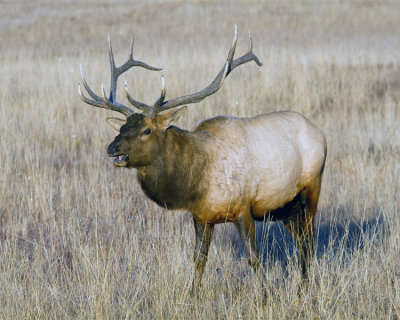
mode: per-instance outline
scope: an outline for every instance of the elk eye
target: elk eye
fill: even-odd
[[[149,135],[151,133],[151,129],[150,128],[146,128],[143,132],[142,134],[145,135]]]

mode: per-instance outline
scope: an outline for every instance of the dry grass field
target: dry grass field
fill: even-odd
[[[170,1],[78,0],[0,1],[0,319],[399,319],[400,313],[400,4],[396,2],[348,2]],[[134,57],[165,69],[160,73],[136,68],[121,77],[128,81],[131,95],[150,104],[160,95],[161,75],[165,75],[168,98],[199,90],[209,83],[223,64],[230,46],[235,22],[239,29],[238,56],[247,50],[247,28],[252,29],[255,52],[264,64],[260,69],[253,63],[241,67],[229,76],[218,93],[196,105],[191,105],[177,125],[189,129],[202,119],[221,114],[248,116],[284,109],[300,111],[325,131],[328,143],[328,156],[317,218],[317,251],[313,262],[309,290],[298,294],[300,280],[294,243],[281,223],[257,224],[258,242],[269,281],[264,300],[260,282],[247,263],[236,229],[231,224],[217,225],[199,299],[190,297],[194,232],[190,213],[163,210],[147,199],[136,182],[136,170],[116,169],[105,150],[116,134],[103,120],[113,113],[89,107],[80,100],[77,91],[80,63],[90,86],[100,92],[101,84],[109,81],[107,34],[111,35],[118,65],[127,57],[131,34],[135,33]]]

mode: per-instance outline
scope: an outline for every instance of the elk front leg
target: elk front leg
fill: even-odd
[[[255,223],[252,216],[249,211],[248,213],[240,215],[235,224],[238,230],[244,246],[248,262],[252,267],[261,281],[262,285],[266,288],[268,284],[262,265],[262,262],[260,261],[257,247],[256,238],[256,232]],[[264,290],[264,299],[266,293]]]
[[[211,241],[214,229],[214,224],[203,224],[199,222],[196,218],[193,217],[196,236],[195,244],[194,257],[193,256],[195,267],[195,271],[192,286],[192,293],[197,292],[200,286],[203,272],[207,261],[209,248]]]

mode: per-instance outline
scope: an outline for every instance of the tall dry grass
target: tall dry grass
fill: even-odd
[[[1,1],[0,6],[0,144],[0,319],[138,319],[214,319],[398,319],[400,310],[400,230],[399,208],[400,136],[400,63],[400,6],[394,2],[224,2],[204,1],[190,2],[66,1]],[[164,211],[145,198],[136,182],[134,170],[115,169],[105,151],[115,134],[103,121],[110,113],[89,107],[81,102],[77,94],[80,62],[91,87],[99,89],[109,78],[106,45],[107,32],[112,36],[117,62],[126,58],[131,33],[136,33],[135,58],[163,67],[169,96],[181,95],[204,87],[221,67],[229,47],[235,22],[239,28],[238,54],[245,51],[247,27],[252,29],[256,53],[265,66],[246,65],[231,74],[219,92],[198,105],[192,105],[178,124],[188,129],[201,119],[220,114],[247,116],[283,109],[301,111],[326,133],[329,151],[318,214],[317,249],[312,270],[309,290],[298,295],[299,275],[293,241],[280,223],[258,224],[258,239],[270,283],[264,300],[259,281],[247,265],[236,230],[228,224],[217,227],[203,281],[201,296],[198,300],[190,298],[194,233],[190,213]],[[133,69],[126,77],[132,92],[140,100],[151,102],[159,95],[161,73]]]

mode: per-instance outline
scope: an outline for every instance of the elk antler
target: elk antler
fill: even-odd
[[[134,37],[132,36],[131,44],[130,49],[130,53],[128,59],[124,64],[116,68],[113,54],[110,37],[108,34],[108,39],[109,55],[111,70],[110,93],[108,99],[104,89],[104,85],[102,85],[102,97],[98,96],[91,90],[86,81],[83,75],[82,66],[80,66],[81,77],[84,86],[87,92],[91,97],[91,99],[83,95],[81,91],[80,85],[78,85],[78,92],[81,98],[85,103],[98,107],[108,109],[119,112],[123,114],[128,117],[135,112],[129,108],[116,100],[117,81],[119,76],[131,68],[135,66],[142,67],[146,69],[154,71],[159,71],[163,69],[153,67],[143,62],[133,59],[133,51]]]
[[[147,116],[153,117],[157,114],[165,110],[185,104],[197,103],[201,101],[206,97],[216,92],[222,85],[224,80],[231,71],[240,65],[250,61],[255,61],[259,67],[262,65],[257,56],[252,51],[253,47],[253,43],[250,30],[249,31],[249,45],[248,52],[242,56],[234,60],[233,59],[237,42],[237,27],[235,24],[235,31],[233,41],[226,62],[215,78],[207,87],[200,91],[179,97],[166,101],[165,100],[166,91],[164,77],[162,77],[162,88],[160,98],[151,106],[147,105],[132,98],[128,91],[126,83],[125,86],[126,94],[129,102],[135,107],[142,110]]]

